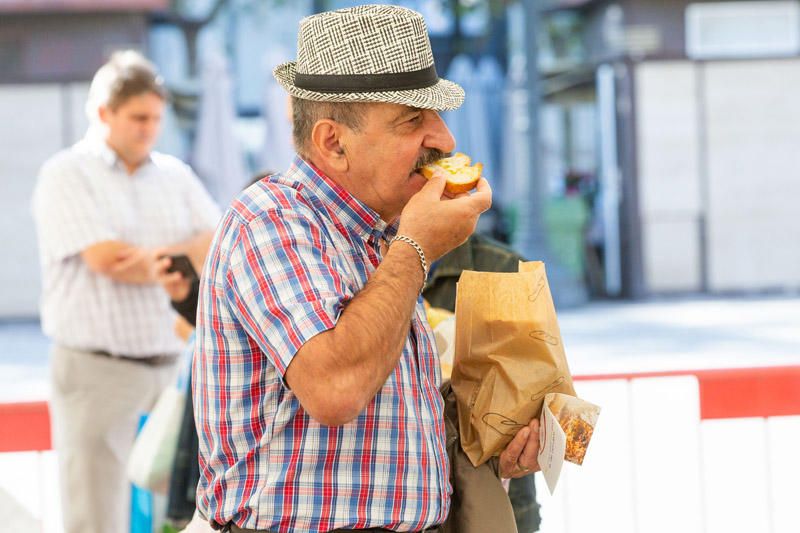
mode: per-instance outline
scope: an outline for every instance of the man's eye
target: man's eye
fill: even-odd
[[[421,122],[422,118],[422,115],[420,114],[414,116],[407,121],[410,123],[417,123]]]

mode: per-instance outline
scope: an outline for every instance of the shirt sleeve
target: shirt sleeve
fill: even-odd
[[[221,212],[219,207],[201,181],[188,165],[185,166],[187,177],[187,200],[189,203],[193,233],[215,229],[221,217]]]
[[[273,210],[243,228],[230,256],[230,268],[227,274],[227,298],[234,313],[249,335],[266,355],[282,377],[297,351],[311,338],[334,327],[346,303],[354,294],[337,266],[333,251],[324,239],[324,234],[314,222],[295,211]]]
[[[43,261],[58,261],[80,253],[90,246],[99,242],[118,239],[107,218],[103,217],[101,207],[80,168],[68,162],[57,163],[52,161],[43,166],[34,192],[32,208]]]

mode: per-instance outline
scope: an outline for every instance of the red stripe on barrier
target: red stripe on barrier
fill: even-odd
[[[701,411],[701,419],[716,419],[800,415],[800,366],[782,366],[715,370],[685,370],[633,373],[583,375],[572,377],[576,381],[629,380],[647,378],[689,376],[696,376],[699,384]],[[51,449],[49,413],[47,402],[37,402],[0,404],[0,452],[42,451]]]
[[[686,370],[573,376],[575,381],[591,381],[621,379],[625,380],[664,377],[695,376],[698,380],[699,386],[701,419],[717,419],[800,415],[800,366],[777,366],[767,367],[703,370]]]
[[[0,402],[0,452],[42,451],[51,449],[51,441],[49,411],[47,402],[10,403],[4,404]]]
[[[709,371],[699,375],[701,419],[717,419],[800,415],[800,367],[752,368],[745,372],[730,370]]]

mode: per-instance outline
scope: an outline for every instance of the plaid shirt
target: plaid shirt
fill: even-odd
[[[308,416],[282,378],[295,353],[312,337],[334,327],[347,302],[355,297],[381,262],[380,241],[395,235],[397,224],[389,226],[372,210],[298,157],[285,175],[271,176],[248,188],[232,204],[219,227],[208,258],[200,294],[197,343],[193,378],[196,419],[200,438],[201,479],[198,488],[198,508],[217,525],[233,521],[241,527],[277,531],[326,531],[336,528],[385,527],[402,531],[417,530],[443,522],[449,510],[449,487],[442,399],[438,389],[441,377],[433,336],[419,299],[412,320],[412,325],[398,364],[374,399],[356,419],[340,427],[326,427]]]

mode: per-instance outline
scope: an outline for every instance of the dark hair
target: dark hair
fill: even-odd
[[[158,74],[154,65],[138,52],[130,51],[115,52],[102,69],[109,69],[108,92],[104,105],[113,110],[117,109],[129,99],[135,96],[148,93],[154,94],[163,100],[167,99],[168,93],[161,78]]]
[[[366,113],[366,106],[371,104],[364,102],[320,102],[292,97],[291,101],[293,122],[293,134],[295,149],[303,158],[308,156],[308,142],[316,122],[323,119],[329,119],[346,126],[353,130],[358,132],[362,126],[364,117]]]

